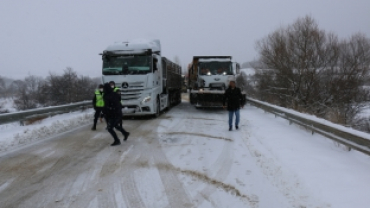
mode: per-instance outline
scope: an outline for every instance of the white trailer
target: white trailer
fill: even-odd
[[[117,42],[109,46],[101,53],[103,61],[102,72],[102,83],[113,81],[120,90],[124,116],[153,115],[157,117],[161,111],[181,102],[181,67],[178,65],[161,56],[161,48],[159,40],[138,39],[136,40],[121,42]]]

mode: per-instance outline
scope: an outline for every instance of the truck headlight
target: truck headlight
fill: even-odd
[[[145,97],[142,101],[142,104],[144,104],[150,101],[151,100],[151,96],[149,96]]]

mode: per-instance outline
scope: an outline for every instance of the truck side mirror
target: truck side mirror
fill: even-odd
[[[157,61],[158,63],[157,59],[153,59],[153,74],[157,69],[158,71]]]

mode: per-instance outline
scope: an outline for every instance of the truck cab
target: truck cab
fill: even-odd
[[[159,40],[136,39],[131,41],[117,42],[109,46],[101,53],[103,62],[102,67],[102,82],[105,83],[113,80],[116,84],[116,87],[120,88],[122,106],[124,115],[159,115],[160,111],[170,106],[168,97],[169,97],[166,84],[168,80],[166,75],[168,71],[161,66],[168,60],[161,56],[161,48]]]
[[[227,57],[199,57],[197,60],[197,66],[198,77],[197,84],[199,89],[208,90],[206,89],[213,90],[224,90],[228,87],[228,83],[231,79],[235,79],[236,71],[235,63],[231,62],[231,57],[225,56]]]
[[[237,76],[240,74],[240,67],[238,63],[232,61],[232,56],[194,56],[193,60],[189,66],[189,92],[190,102],[197,107],[222,107],[223,94],[228,87],[230,81],[233,80],[235,81]]]

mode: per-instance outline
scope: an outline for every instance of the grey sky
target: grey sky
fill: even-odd
[[[137,38],[157,38],[161,40],[162,50],[162,55],[173,60],[177,54],[183,67],[190,62],[193,55],[232,55],[234,60],[240,63],[258,58],[255,48],[255,41],[261,39],[277,28],[291,23],[299,17],[310,15],[319,23],[320,28],[336,33],[342,38],[346,38],[355,33],[361,32],[370,38],[370,0],[364,0],[268,0],[148,0],[81,0],[77,1],[73,0],[0,0],[0,75],[12,78],[23,78],[29,74],[46,77],[49,72],[60,73],[67,67],[71,67],[81,75],[88,75],[93,78],[101,75],[101,58],[98,54],[115,41]]]

